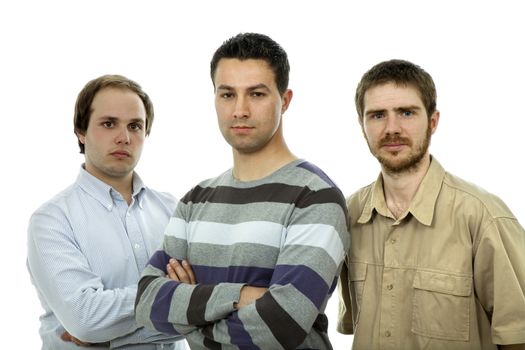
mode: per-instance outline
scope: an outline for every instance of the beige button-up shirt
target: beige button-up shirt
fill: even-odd
[[[433,158],[429,169],[418,189],[406,215],[396,220],[387,207],[384,196],[382,178],[347,198],[350,220],[351,247],[339,280],[340,306],[338,330],[343,333],[354,333],[353,349],[496,349],[495,344],[525,343],[525,232],[511,212],[500,199],[471,184],[445,172],[441,165]]]

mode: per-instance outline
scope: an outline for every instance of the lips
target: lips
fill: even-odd
[[[231,128],[234,133],[240,134],[244,134],[250,132],[254,127],[242,125],[235,125],[237,126],[232,126]]]
[[[129,152],[121,150],[117,150],[119,151],[115,151],[109,154],[117,158],[128,158],[130,156]]]

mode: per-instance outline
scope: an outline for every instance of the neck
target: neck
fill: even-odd
[[[133,189],[132,182],[132,177],[130,177],[129,180],[123,181],[115,181],[112,183],[107,182],[107,183],[120,193],[124,199],[128,204],[128,206],[131,202]]]
[[[241,153],[234,149],[233,154],[234,163],[233,170],[233,174],[235,178],[241,181],[252,181],[261,179],[271,174],[283,166],[298,158],[290,152],[286,144],[284,144],[277,149],[270,150],[268,149],[250,153]]]
[[[386,203],[392,214],[397,218],[401,217],[408,209],[430,165],[430,156],[427,154],[421,161],[417,167],[406,172],[400,173],[393,173],[382,170],[383,187]]]
[[[97,171],[97,169],[89,166],[89,164],[85,164],[85,170],[89,173],[113,188],[120,193],[129,205],[131,201],[133,189],[133,171],[123,176],[110,176],[101,172]]]

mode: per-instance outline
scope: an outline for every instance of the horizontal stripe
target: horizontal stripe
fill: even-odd
[[[252,286],[263,287],[268,287],[274,271],[273,268],[264,268],[249,266],[232,266],[224,267],[206,266],[192,265],[198,283],[217,284],[222,282],[237,283],[245,283]]]
[[[326,285],[331,285],[335,275],[338,271],[340,264],[337,264],[329,257],[324,249],[310,246],[291,245],[284,248],[279,258],[279,265],[303,265],[315,272],[321,277],[323,278]]]
[[[188,258],[192,265],[223,267],[236,266],[254,266],[264,268],[273,269],[281,251],[279,248],[245,242],[247,243],[237,243],[233,245],[225,246],[221,246],[203,243],[192,243],[191,248],[188,253]]]
[[[333,187],[311,192],[309,195],[302,196],[299,200],[295,202],[296,208],[306,208],[312,205],[319,204],[324,204],[331,203],[338,204],[342,208],[345,213],[347,212],[346,202],[344,196],[338,188]]]
[[[342,261],[346,253],[343,243],[339,234],[333,226],[318,224],[312,224],[310,225],[298,225],[290,226],[288,230],[286,239],[285,246],[298,245],[312,246],[324,249],[337,266]]]
[[[271,331],[273,335],[282,346],[286,349],[296,349],[303,341],[307,334],[300,325],[296,323],[294,319],[280,306],[272,296],[271,293],[266,293],[264,296],[256,301],[255,306],[260,316]]]
[[[168,334],[178,334],[178,333],[168,319],[172,301],[173,294],[178,286],[178,283],[174,281],[168,281],[161,286],[156,295],[153,303],[151,307],[151,311],[150,316],[151,321],[156,330],[163,333]]]
[[[323,278],[314,271],[303,265],[278,265],[275,269],[271,284],[286,285],[291,284],[304,295],[319,309],[325,300],[329,289],[329,287],[325,282]],[[311,286],[317,286],[314,288]]]
[[[282,225],[268,222],[257,221],[241,223],[236,225],[232,225],[201,221],[186,223],[181,219],[171,218],[167,234],[186,240],[191,243],[203,243],[219,245],[231,245],[237,243],[247,242],[253,244],[258,244],[276,247],[280,247],[284,229]],[[186,232],[180,232],[181,225],[186,228]]]
[[[237,188],[228,186],[206,187],[197,186],[182,198],[180,202],[187,203],[191,202],[193,203],[206,202],[236,204],[243,204],[257,202],[262,202],[293,203],[305,188],[301,186],[293,186],[281,183],[268,183],[257,186],[245,188]]]
[[[227,186],[208,187],[204,187],[197,186],[182,198],[181,202],[186,204],[191,203],[214,203],[235,204],[239,205],[258,202],[294,204],[299,208],[304,208],[314,204],[331,203],[338,203],[342,208],[347,208],[344,197],[338,188],[333,187],[322,189],[315,191],[306,186],[294,186],[281,183],[270,183],[253,187],[245,188],[239,188]]]

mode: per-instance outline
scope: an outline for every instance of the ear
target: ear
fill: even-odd
[[[437,128],[439,123],[440,113],[437,109],[432,115],[429,122],[430,122],[430,124],[432,135],[436,130]]]
[[[283,114],[288,108],[292,99],[293,95],[293,91],[289,89],[287,89],[283,94],[281,98],[282,100],[281,114]]]
[[[75,133],[80,143],[85,144],[85,135],[83,134],[79,131],[75,131]]]

